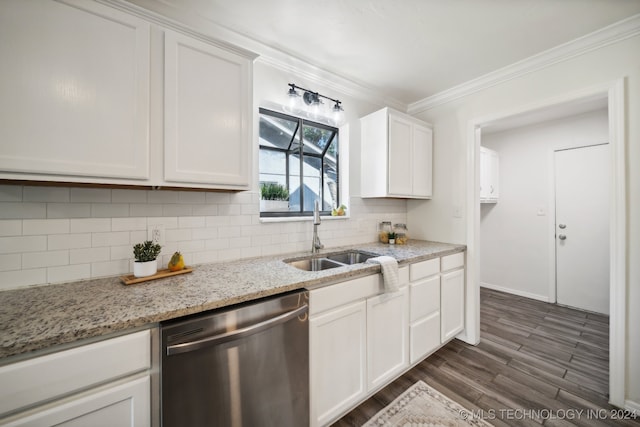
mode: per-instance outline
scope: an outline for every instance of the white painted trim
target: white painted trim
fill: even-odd
[[[314,83],[335,91],[343,95],[351,96],[378,105],[388,105],[404,112],[407,108],[407,104],[392,97],[381,94],[378,90],[365,83],[346,78],[295,56],[288,52],[274,48],[254,39],[211,21],[175,10],[163,3],[155,0],[96,0],[102,3],[135,15],[163,27],[171,29],[236,52],[293,76],[307,83]],[[284,87],[283,94],[288,89]]]
[[[610,219],[610,284],[611,288],[610,305],[610,349],[609,376],[610,402],[617,406],[623,406],[625,402],[627,371],[626,337],[627,301],[627,254],[626,250],[627,234],[626,214],[627,210],[626,185],[626,145],[625,122],[625,81],[623,78],[616,81],[608,90],[610,156],[611,162]]]
[[[484,75],[448,89],[408,105],[407,112],[412,115],[420,113],[435,107],[521,76],[623,40],[640,34],[640,13],[581,37],[550,49]]]
[[[468,306],[476,301],[468,298],[479,292],[479,219],[480,215],[479,192],[479,148],[481,136],[477,130],[493,121],[562,104],[600,97],[607,96],[609,112],[609,143],[611,148],[610,253],[610,338],[609,386],[610,403],[621,408],[625,403],[627,362],[626,347],[626,302],[627,298],[626,253],[626,170],[625,97],[625,78],[604,83],[500,113],[469,120],[467,143],[467,168],[470,172],[467,177],[467,249],[468,271],[467,286]],[[479,318],[469,316],[470,311],[467,307],[467,333],[479,330],[480,325]]]
[[[528,298],[540,301],[546,302],[550,302],[548,296],[540,295],[505,287],[491,284],[484,282],[480,282],[480,287],[482,287],[510,294]]]
[[[480,126],[472,121],[468,127],[467,171],[470,171],[467,175],[466,210],[467,225],[466,230],[467,253],[466,262],[466,285],[465,290],[466,298],[464,334],[461,334],[458,338],[474,346],[480,342],[480,302],[479,273],[480,261],[478,256],[480,235],[480,196],[479,191],[480,172],[479,167],[481,136]]]
[[[623,408],[632,412],[638,417],[640,416],[640,403],[628,400],[626,400]]]
[[[557,303],[556,280],[556,243],[555,234],[556,230],[555,219],[555,212],[556,208],[555,203],[555,159],[554,150],[549,150],[548,157],[549,172],[548,181],[548,210],[547,214],[548,234],[548,302],[553,303]]]

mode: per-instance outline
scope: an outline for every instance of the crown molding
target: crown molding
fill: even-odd
[[[307,82],[314,83],[335,91],[342,95],[349,96],[378,105],[391,106],[402,111],[407,111],[407,104],[392,97],[387,96],[374,88],[363,83],[349,79],[315,65],[290,53],[273,47],[200,16],[183,11],[171,0],[96,0],[100,2],[136,15],[153,23],[194,36],[210,43],[235,51],[266,65],[288,74],[292,74]]]
[[[603,47],[636,36],[640,34],[640,13],[581,37],[555,47],[484,75],[480,77],[450,88],[408,105],[407,112],[414,115],[438,106],[524,75]]]

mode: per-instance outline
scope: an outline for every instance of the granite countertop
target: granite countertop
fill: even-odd
[[[126,286],[116,277],[88,280],[62,284],[39,286],[0,292],[0,358],[6,358],[90,338],[150,325],[162,321],[302,288],[312,288],[364,275],[380,273],[380,266],[376,264],[359,264],[315,272],[302,271],[283,263],[284,259],[308,256],[308,251],[228,262],[197,265],[192,273]],[[320,253],[337,252],[343,250],[356,249],[394,257],[401,265],[464,251],[466,246],[416,240],[409,240],[406,245],[392,245],[373,243],[326,249]]]

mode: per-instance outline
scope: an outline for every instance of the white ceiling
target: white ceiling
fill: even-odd
[[[160,0],[165,6],[198,16],[330,72],[375,90],[381,95],[409,104],[577,38],[640,12],[640,0],[244,0]]]

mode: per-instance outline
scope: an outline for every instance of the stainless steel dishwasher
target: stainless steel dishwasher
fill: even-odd
[[[308,295],[304,290],[190,317],[162,323],[161,397],[162,427],[206,427],[307,426],[309,422],[309,396]]]

